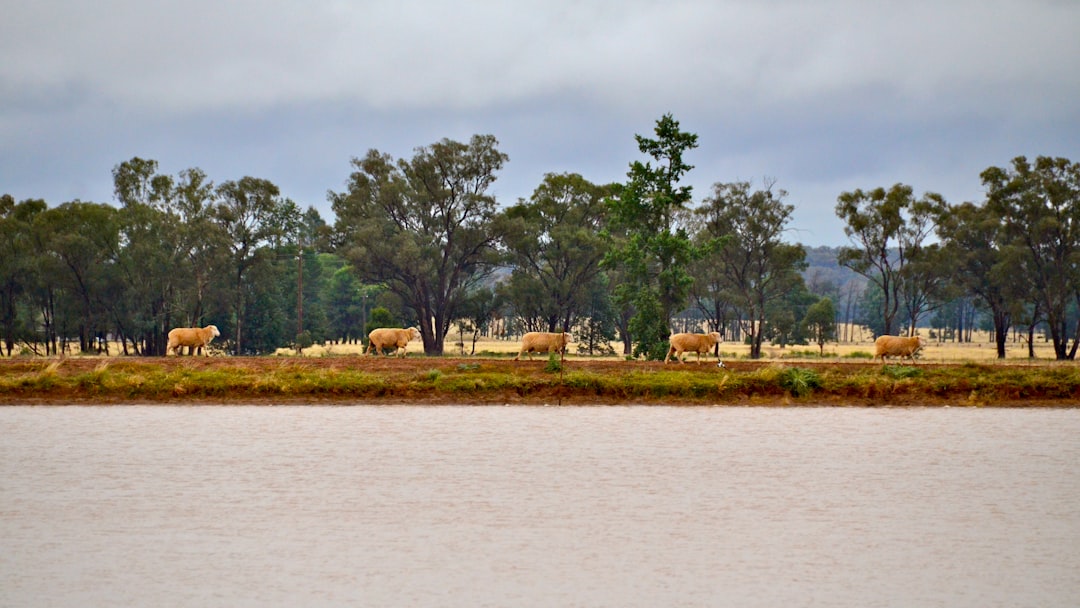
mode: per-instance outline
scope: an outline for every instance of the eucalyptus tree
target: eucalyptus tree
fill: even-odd
[[[928,239],[934,232],[938,221],[948,209],[948,204],[941,195],[928,192],[910,204],[903,229],[899,232],[899,243],[906,253],[908,263],[899,271],[901,303],[901,309],[905,313],[908,335],[914,335],[919,320],[927,313],[954,295],[955,290],[949,280],[951,273],[950,258],[938,243],[927,243]]]
[[[1080,342],[1080,322],[1075,322],[1075,329],[1069,330],[1069,303],[1080,305],[1080,163],[1074,163],[1064,158],[1038,157],[1032,165],[1024,156],[1013,159],[1011,168],[990,167],[980,175],[987,192],[987,205],[1004,221],[1010,244],[1018,253],[1018,261],[1024,269],[1022,276],[1030,281],[1039,308],[1046,317],[1056,360],[1074,359]],[[1069,348],[1070,333],[1073,343]]]
[[[121,205],[121,249],[118,265],[125,295],[113,304],[122,340],[126,323],[134,330],[142,346],[142,354],[164,355],[166,333],[172,326],[204,326],[205,301],[213,279],[232,265],[226,261],[227,242],[222,226],[215,222],[212,213],[216,195],[213,183],[197,168],[183,170],[175,177],[157,173],[158,161],[135,158],[113,167],[114,194]],[[221,319],[214,319],[214,323],[224,327],[229,324]]]
[[[214,220],[224,233],[230,252],[230,258],[233,295],[232,310],[234,326],[233,343],[234,355],[246,352],[242,340],[245,318],[248,313],[248,299],[255,298],[263,302],[267,296],[264,286],[253,284],[246,279],[255,266],[272,264],[275,253],[272,247],[290,236],[296,236],[300,220],[300,211],[294,202],[281,196],[278,187],[265,179],[245,177],[237,181],[227,181],[216,187],[215,194],[217,199],[212,212]]]
[[[590,306],[590,288],[602,274],[600,264],[607,251],[607,241],[601,236],[606,209],[604,201],[611,189],[593,184],[576,174],[547,174],[528,200],[506,209],[507,224],[503,243],[508,253],[508,260],[513,268],[506,291],[514,308],[525,313],[522,319],[527,329],[539,331],[569,331],[576,321],[586,315]]]
[[[715,183],[712,194],[696,212],[704,221],[702,231],[717,242],[714,252],[706,256],[717,269],[719,293],[715,297],[728,299],[741,313],[741,324],[750,341],[750,358],[760,358],[762,343],[767,329],[766,322],[773,305],[795,290],[806,291],[800,274],[806,267],[806,251],[801,245],[785,243],[782,239],[795,207],[783,202],[787,192],[773,189],[773,183],[768,182],[763,189],[752,191],[750,182]]]
[[[1008,335],[1016,302],[1027,299],[1017,293],[1016,286],[1025,282],[1016,280],[1021,273],[1016,256],[1009,256],[1005,227],[1000,218],[988,205],[981,206],[967,202],[950,207],[937,225],[937,231],[952,268],[952,279],[967,292],[973,294],[984,302],[990,311],[998,359],[1005,359]]]
[[[715,251],[693,262],[690,267],[694,280],[690,290],[691,302],[704,319],[711,331],[719,331],[727,337],[729,327],[737,327],[732,324],[739,319],[739,310],[731,303],[736,299],[725,276],[723,267],[716,262]],[[703,243],[718,237],[707,226],[703,226],[695,235],[695,242]],[[741,332],[735,331],[736,335],[741,336]],[[700,209],[695,213],[701,213]]]
[[[35,260],[42,254],[34,247],[33,232],[34,217],[46,209],[45,201],[30,199],[16,203],[12,195],[0,195],[0,325],[2,325],[3,343],[7,356],[11,356],[17,340],[21,339],[28,340],[32,338],[30,313],[24,312],[22,321],[18,315],[20,310],[28,311],[29,307],[25,305],[39,278]]]
[[[265,247],[256,254],[257,261],[246,270],[243,282],[242,318],[244,335],[241,353],[254,355],[273,353],[277,348],[295,344],[300,337],[296,330],[295,317],[291,316],[295,302],[295,274],[289,278],[288,269],[295,269],[295,256],[288,256],[287,262],[277,259],[273,248]]]
[[[809,338],[806,327],[802,322],[808,310],[820,297],[810,292],[804,284],[800,273],[800,279],[783,295],[769,302],[766,307],[764,338],[783,349],[788,344],[806,344]]]
[[[3,337],[7,352],[7,356],[11,356],[15,338],[14,336],[15,320],[17,315],[15,302],[16,296],[21,290],[18,268],[18,253],[25,249],[18,245],[21,230],[19,225],[14,218],[15,200],[10,194],[3,194],[0,198],[0,322],[3,328]]]
[[[916,306],[908,317],[917,317],[922,308],[923,295],[920,290],[927,288],[918,273],[911,274],[916,268],[925,273],[927,266],[905,268],[922,254],[924,241],[933,231],[933,220],[939,215],[945,200],[935,193],[927,193],[917,200],[910,185],[896,184],[887,190],[880,187],[869,191],[857,190],[840,194],[835,210],[837,216],[845,222],[844,233],[854,243],[855,247],[842,247],[838,253],[838,263],[863,276],[881,292],[882,332],[892,335],[897,327],[896,318],[905,297]],[[913,320],[909,318],[909,333],[914,331]]]
[[[608,200],[609,216],[613,230],[625,234],[625,239],[616,240],[605,259],[605,265],[621,268],[626,281],[615,287],[615,300],[621,307],[633,309],[628,329],[635,339],[634,355],[657,359],[664,358],[673,314],[685,308],[693,281],[687,266],[702,253],[693,243],[685,227],[677,224],[678,213],[687,209],[692,197],[692,186],[680,185],[681,180],[693,167],[684,161],[684,154],[697,147],[697,135],[679,130],[679,122],[667,113],[656,122],[654,139],[635,134],[639,150],[653,159],[649,162],[635,161],[631,164],[627,182]]]
[[[458,322],[461,338],[459,344],[464,355],[464,333],[470,333],[472,337],[470,355],[475,354],[476,344],[480,336],[490,328],[493,320],[502,315],[502,311],[506,304],[504,296],[496,289],[489,285],[482,285],[476,287],[469,292],[461,303]]]
[[[830,297],[821,297],[818,301],[811,305],[802,319],[802,323],[808,332],[810,340],[819,346],[819,353],[823,355],[824,343],[837,339],[836,308]]]
[[[598,276],[597,280],[585,288],[587,299],[586,309],[582,313],[575,338],[578,345],[577,349],[580,354],[599,355],[616,354],[610,343],[616,338],[620,320],[614,308],[610,293],[611,275],[606,273]]]
[[[367,296],[353,269],[347,265],[341,265],[334,270],[324,286],[321,296],[326,308],[329,339],[345,343],[362,341],[364,337],[363,331],[367,318]]]
[[[216,197],[214,184],[201,169],[191,168],[179,173],[175,182],[173,204],[180,218],[180,245],[186,261],[183,265],[190,280],[176,286],[177,296],[170,316],[180,324],[188,326],[202,326],[213,323],[222,328],[229,324],[217,317],[212,320],[208,317],[207,302],[213,292],[216,279],[228,273],[230,248],[224,226],[217,221],[215,210]]]
[[[337,218],[335,225],[340,254],[348,260],[364,282],[383,284],[415,312],[427,355],[441,355],[446,334],[464,296],[488,274],[498,262],[496,247],[502,236],[500,213],[490,188],[508,157],[497,149],[498,142],[492,135],[474,135],[467,144],[446,139],[416,150],[412,160],[397,160],[372,148],[363,159],[354,158],[347,191],[328,195]]]
[[[928,314],[957,295],[957,285],[951,280],[953,257],[937,242],[914,249],[909,261],[901,274],[901,308],[909,333],[913,334],[919,322]]]
[[[55,214],[46,214],[49,208],[43,199],[21,202],[16,208],[16,214],[29,224],[29,231],[22,243],[27,245],[29,253],[20,267],[27,271],[22,275],[23,287],[23,299],[27,316],[34,319],[27,326],[26,344],[36,354],[41,354],[37,344],[42,345],[45,356],[59,354],[59,330],[58,305],[64,298],[57,279],[64,271],[60,258],[51,252],[49,246],[54,232]]]
[[[64,314],[59,326],[77,333],[81,352],[92,352],[108,328],[108,320],[103,313],[116,267],[116,253],[119,247],[120,234],[117,208],[108,205],[75,200],[44,211],[35,217],[35,225],[41,232],[45,254],[57,262],[45,279],[64,294],[50,303],[54,311],[59,307]],[[62,339],[67,337],[61,332]]]
[[[114,195],[121,204],[119,217],[120,221],[121,250],[117,254],[117,267],[119,290],[109,307],[125,352],[129,338],[137,354],[164,356],[168,330],[173,326],[170,310],[177,286],[190,281],[189,270],[181,243],[181,219],[173,210],[174,182],[170,176],[157,174],[157,162],[137,157],[113,167]]]
[[[296,329],[291,334],[300,343],[310,339],[312,343],[321,343],[330,337],[329,322],[326,303],[322,297],[327,283],[339,264],[337,260],[328,260],[310,247],[304,247],[299,242],[295,245],[276,249],[275,261],[271,265],[275,281],[279,286],[277,292],[281,300],[280,307],[288,317],[288,327]],[[286,343],[292,343],[291,337]]]

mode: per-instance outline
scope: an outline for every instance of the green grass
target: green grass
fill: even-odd
[[[818,373],[813,370],[796,367],[784,369],[779,379],[780,386],[786,390],[794,397],[804,397],[810,395],[817,389],[821,388],[822,384]]]
[[[68,369],[59,361],[31,361],[0,367],[0,403],[16,403],[30,398],[98,402],[148,401],[325,400],[473,403],[563,401],[579,403],[671,403],[676,404],[789,403],[857,405],[953,404],[964,405],[1036,405],[1043,403],[1080,406],[1080,367],[1069,365],[1010,367],[987,364],[967,364],[936,366],[886,365],[825,366],[768,364],[737,371],[707,366],[654,367],[628,362],[618,368],[595,371],[550,357],[543,371],[483,358],[466,362],[425,360],[424,368],[378,373],[351,366],[324,367],[313,361],[254,367],[226,364],[160,365],[150,361],[111,360],[91,368]]]

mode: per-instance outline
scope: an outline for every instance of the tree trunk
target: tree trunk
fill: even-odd
[[[237,279],[236,310],[236,324],[234,334],[235,343],[234,346],[234,355],[238,357],[241,353],[241,331],[244,312],[243,284],[242,281],[243,270],[238,268]]]
[[[14,346],[14,331],[15,313],[14,286],[9,283],[9,289],[5,290],[4,295],[4,344],[6,348],[7,356],[11,357]]]
[[[1078,347],[1080,344],[1080,321],[1077,324],[1077,330],[1073,338],[1073,343],[1071,348],[1068,353],[1067,360],[1075,360],[1076,355]]]
[[[997,354],[998,359],[1006,359],[1006,344],[1010,322],[1009,321],[1009,313],[1001,311],[995,311],[994,316],[994,329]]]

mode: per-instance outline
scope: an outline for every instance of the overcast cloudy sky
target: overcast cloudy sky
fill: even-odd
[[[444,137],[466,142],[472,134],[493,134],[510,158],[494,187],[497,198],[506,205],[528,196],[547,172],[577,172],[594,182],[624,181],[630,162],[641,159],[633,135],[651,135],[657,119],[670,112],[700,143],[687,157],[696,202],[709,195],[713,183],[772,178],[796,208],[788,240],[816,246],[848,243],[833,210],[840,192],[906,183],[921,192],[939,192],[951,202],[982,201],[979,173],[990,165],[1005,166],[1014,156],[1062,156],[1080,162],[1080,1],[1072,0],[711,0],[606,0],[483,2],[302,0],[64,1],[6,2],[0,22],[0,191],[19,199],[42,198],[54,206],[73,199],[113,203],[111,169],[134,156],[155,159],[164,174],[198,166],[216,183],[251,176],[268,179],[304,208],[314,206],[332,223],[326,192],[344,190],[352,159],[374,148],[400,159]]]

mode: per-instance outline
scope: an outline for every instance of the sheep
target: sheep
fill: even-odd
[[[669,339],[670,347],[664,361],[666,365],[673,353],[680,364],[685,363],[685,352],[697,352],[697,363],[701,364],[701,353],[707,353],[723,340],[720,332],[712,332],[707,334],[687,333],[679,333],[671,335]],[[723,368],[723,365],[718,356],[718,365]]]
[[[194,355],[197,348],[202,348],[205,356],[210,356],[207,347],[213,338],[221,335],[216,325],[209,325],[203,328],[174,328],[168,334],[168,344],[166,350],[166,356],[171,350],[177,357],[181,354],[179,349],[185,346],[189,347],[189,354]]]
[[[368,335],[369,345],[365,353],[380,354],[386,348],[394,348],[394,353],[403,358],[407,351],[407,345],[411,340],[421,338],[421,333],[415,326],[406,329],[392,328],[380,328],[372,330]]]
[[[563,332],[556,333],[538,332],[529,332],[523,335],[521,350],[514,359],[517,362],[522,354],[526,354],[531,361],[532,359],[532,351],[564,354],[567,346],[571,340],[570,334]]]
[[[927,344],[922,337],[917,336],[913,337],[903,337],[884,335],[879,337],[875,341],[875,354],[874,359],[881,358],[883,366],[887,357],[905,357],[910,358],[913,364],[915,363],[914,355]]]

